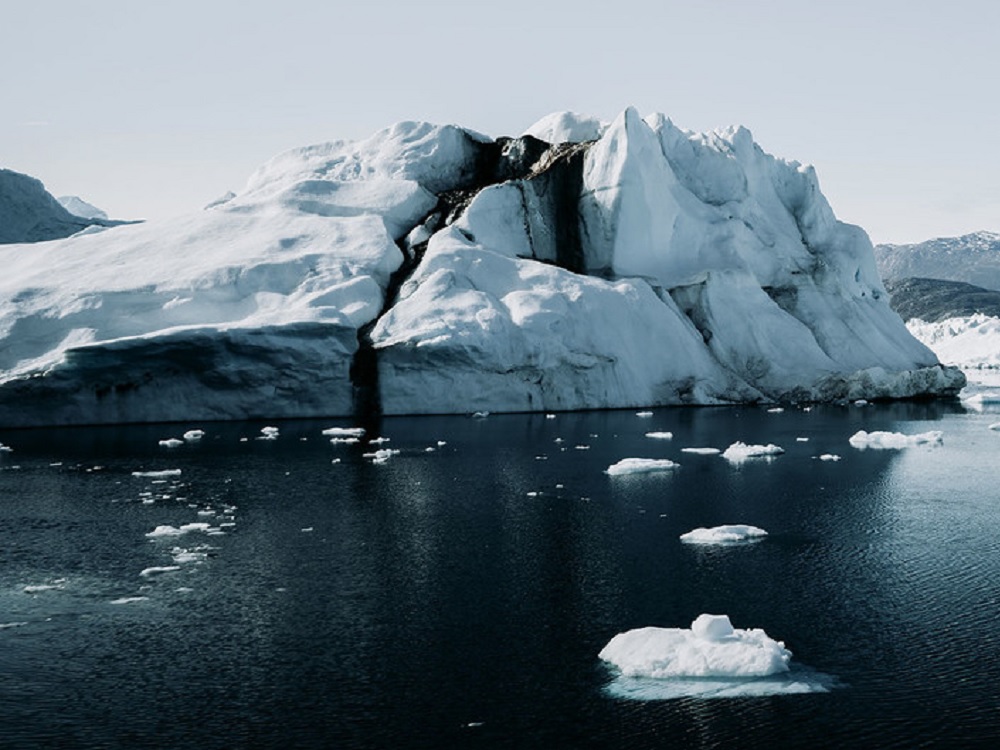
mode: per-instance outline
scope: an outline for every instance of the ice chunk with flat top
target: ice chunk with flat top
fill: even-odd
[[[159,446],[163,447],[172,448],[177,447],[184,444],[185,441],[174,438],[165,439],[159,440]]]
[[[854,447],[860,449],[900,449],[920,445],[940,445],[943,441],[943,433],[939,431],[930,431],[913,435],[884,431],[867,432],[861,429],[849,438],[849,443]]]
[[[788,672],[792,654],[782,642],[772,639],[761,629],[734,629],[727,616],[703,614],[694,620],[690,629],[676,628],[645,627],[618,634],[601,650],[599,658],[620,670],[623,675],[633,677],[647,677],[655,679],[704,677],[746,678],[763,677]]]
[[[354,428],[332,427],[323,430],[321,434],[333,438],[359,438],[363,437],[366,431],[365,428],[359,427]]]
[[[669,470],[676,468],[680,465],[669,459],[633,458],[626,458],[608,467],[605,473],[611,476],[617,476],[655,472]]]
[[[654,439],[658,439],[669,440],[673,438],[673,433],[668,431],[652,431],[646,433],[646,437]]]
[[[766,531],[758,527],[740,524],[730,524],[707,528],[701,527],[679,536],[682,542],[694,544],[736,544],[761,540],[768,535]]]
[[[728,447],[722,454],[722,457],[734,463],[740,463],[750,458],[767,457],[771,457],[785,453],[784,449],[774,444],[758,445],[752,445],[737,441]]]
[[[686,447],[681,449],[681,452],[698,455],[717,455],[721,453],[720,449],[712,447]]]
[[[182,437],[185,441],[190,442],[196,442],[200,440],[204,437],[205,433],[202,429],[193,429],[185,432]]]
[[[130,474],[134,477],[152,478],[157,479],[182,475],[182,469],[165,469],[167,470],[151,471],[134,471]]]

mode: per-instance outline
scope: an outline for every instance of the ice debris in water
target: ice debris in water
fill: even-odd
[[[193,532],[206,531],[210,530],[210,524],[205,522],[195,522],[176,527],[169,525],[158,525],[153,531],[146,533],[146,537],[153,538],[178,536]]]
[[[761,445],[749,445],[740,441],[737,441],[731,445],[722,453],[722,457],[734,463],[740,463],[750,458],[769,457],[781,454],[785,452],[783,448],[773,444]]]
[[[471,416],[478,419],[484,419],[490,415],[490,411],[475,411]]]
[[[399,449],[381,449],[374,452],[362,454],[364,458],[370,458],[374,464],[385,464],[391,457],[400,453]]]
[[[322,430],[322,435],[334,438],[360,438],[364,436],[365,432],[365,428],[360,427],[352,428],[333,427]]]
[[[870,448],[875,449],[901,449],[918,445],[935,445],[943,443],[943,433],[939,431],[930,431],[912,435],[883,431],[867,432],[862,429],[849,438],[849,443],[854,447],[860,449]]]
[[[111,604],[117,605],[121,605],[139,602],[148,600],[148,597],[144,596],[132,596],[130,597],[124,597],[116,599],[110,601]]]
[[[767,409],[767,413],[782,413],[784,412],[784,408],[780,407],[773,407],[775,408],[771,408]]]
[[[636,412],[636,416],[642,418],[649,418],[653,416],[653,411],[640,411]]]
[[[681,449],[681,452],[686,453],[700,455],[716,455],[722,452],[721,450],[713,447],[686,447]]]
[[[819,456],[819,459],[823,461],[830,461],[835,462],[841,460],[841,456],[835,454],[831,454],[827,453]]]
[[[668,431],[654,431],[645,433],[647,438],[669,440],[673,438],[673,433]]]
[[[182,475],[182,469],[166,469],[168,470],[152,471],[134,471],[130,474],[134,477],[155,478],[164,478]]]
[[[149,577],[159,575],[165,573],[177,571],[181,569],[180,566],[174,565],[170,566],[155,566],[143,569],[140,573],[140,576],[145,577]]]
[[[717,544],[735,544],[762,540],[768,534],[765,530],[754,526],[738,524],[732,524],[708,528],[701,527],[681,535],[680,540],[685,543],[710,545]]]
[[[274,426],[266,426],[261,429],[261,435],[256,438],[259,440],[277,440],[279,436],[279,428]]]
[[[680,465],[669,459],[631,458],[625,458],[616,463],[609,466],[605,473],[612,476],[617,476],[646,473],[674,469]]]
[[[0,443],[0,453],[6,453],[13,452],[13,449],[11,447],[7,446],[1,442]]]
[[[185,441],[190,442],[196,442],[200,440],[204,437],[205,433],[202,429],[193,429],[185,432],[182,437]]]
[[[796,441],[799,442],[809,442],[810,438],[808,437],[796,437]]]
[[[599,658],[618,668],[624,676],[654,678],[658,679],[704,677],[747,678],[762,677],[787,672],[792,655],[782,642],[772,639],[761,629],[734,629],[727,615],[701,614],[693,621],[689,629],[677,628],[643,627],[618,634],[600,651]]]
[[[184,441],[179,439],[173,438],[159,440],[159,446],[170,448],[178,447],[184,444]]]
[[[1000,431],[1000,422],[992,424],[989,427],[990,430],[996,431]]]

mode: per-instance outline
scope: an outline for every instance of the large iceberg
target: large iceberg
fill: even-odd
[[[402,122],[359,142],[339,141],[288,151],[258,169],[242,193],[189,216],[36,244],[0,247],[0,425],[20,425],[352,415],[526,411],[664,405],[907,397],[956,393],[965,379],[910,335],[890,308],[864,231],[836,221],[811,168],[766,155],[742,127],[700,135],[682,130],[661,114],[643,118],[630,108],[609,124],[569,113],[548,116],[519,138],[490,138],[459,127]]]

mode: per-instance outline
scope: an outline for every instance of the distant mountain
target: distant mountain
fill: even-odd
[[[65,238],[102,221],[74,215],[49,194],[39,180],[28,175],[0,168],[0,244],[34,242]]]
[[[875,246],[875,259],[882,277],[886,281],[917,277],[964,282],[989,289],[1000,290],[1000,234],[983,231],[958,237],[933,239],[921,243],[896,245],[884,244]]]
[[[108,219],[107,213],[87,202],[77,196],[62,196],[57,199],[59,203],[71,213],[76,216],[88,219]]]
[[[884,283],[890,295],[890,306],[905,320],[918,319],[928,322],[939,322],[950,318],[971,316],[978,313],[989,316],[1000,317],[1000,291],[987,289],[962,282],[922,278],[909,278],[900,280],[889,280]]]

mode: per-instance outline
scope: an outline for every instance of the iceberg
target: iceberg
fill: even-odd
[[[630,107],[608,124],[573,112],[549,115],[518,138],[491,138],[457,126],[403,121],[360,141],[336,141],[290,150],[257,169],[243,190],[206,210],[168,220],[121,226],[45,242],[0,245],[0,422],[6,426],[323,417],[655,407],[660,405],[825,401],[955,394],[965,382],[960,371],[942,365],[890,308],[864,231],[837,221],[811,168],[766,154],[743,127],[693,134],[660,114],[642,117]],[[45,237],[21,233],[18,243]]]
[[[900,449],[920,445],[940,445],[943,441],[943,433],[939,431],[930,431],[913,435],[884,431],[867,432],[861,429],[849,438],[849,444],[858,449]]]
[[[716,545],[737,544],[762,540],[768,534],[765,530],[754,526],[738,524],[733,524],[707,528],[701,527],[681,535],[680,540],[688,544]]]
[[[693,621],[689,629],[679,628],[644,627],[618,634],[600,651],[599,658],[617,669],[625,676],[661,679],[678,678],[746,678],[765,677],[787,672],[792,655],[782,642],[772,639],[761,629],[735,629],[726,615],[701,614]]]
[[[741,463],[752,458],[768,458],[785,453],[784,449],[774,444],[758,445],[749,445],[740,441],[737,441],[731,445],[722,453],[722,457],[733,463]]]
[[[678,464],[669,459],[631,458],[625,458],[610,466],[606,469],[605,473],[611,476],[620,476],[649,473],[670,470],[678,467]]]

